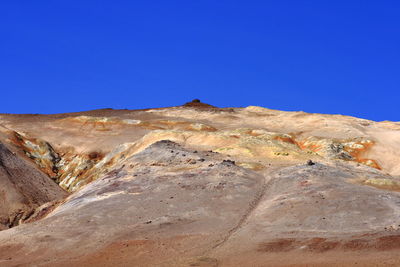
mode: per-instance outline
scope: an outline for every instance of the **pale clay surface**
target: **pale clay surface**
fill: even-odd
[[[3,191],[1,213],[0,243],[0,266],[324,266],[350,266],[356,263],[366,266],[396,266],[400,261],[400,122],[376,122],[338,115],[309,114],[302,112],[286,112],[251,106],[246,108],[222,109],[202,109],[182,107],[133,111],[127,110],[99,110],[77,113],[50,115],[0,115],[0,140],[4,145],[0,178]],[[29,190],[14,183],[17,176],[22,185],[32,184]],[[34,194],[28,202],[26,195]]]

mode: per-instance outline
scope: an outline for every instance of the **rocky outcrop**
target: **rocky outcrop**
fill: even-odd
[[[43,173],[36,168],[33,164],[21,158],[15,153],[10,151],[8,147],[0,142],[0,223],[1,227],[6,228],[12,227],[19,224],[21,220],[24,220],[34,213],[35,209],[44,203],[60,199],[67,195],[65,191],[61,189],[58,185]]]

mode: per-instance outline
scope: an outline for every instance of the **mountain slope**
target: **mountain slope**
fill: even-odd
[[[400,124],[396,122],[378,122],[343,116],[278,111],[259,107],[221,109],[197,102],[178,107],[142,110],[105,110],[53,115],[0,115],[0,139],[14,154],[4,147],[2,181],[7,193],[20,198],[6,196],[11,204],[25,203],[30,213],[21,225],[0,232],[0,266],[116,266],[323,266],[342,266],[358,264],[365,266],[395,266],[400,264],[400,168]],[[18,186],[9,183],[7,171],[11,173]],[[60,187],[70,192],[68,197]]]
[[[35,209],[41,205],[51,201],[59,200],[66,196],[66,192],[30,163],[17,156],[17,154],[10,151],[4,144],[0,143],[0,227],[7,228],[17,225],[21,219],[25,219],[32,215]]]

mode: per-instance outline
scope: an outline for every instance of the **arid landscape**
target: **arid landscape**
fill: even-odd
[[[341,115],[329,115],[281,111],[255,106],[240,108],[219,108],[195,100],[181,106],[140,110],[123,110],[105,109],[74,113],[47,115],[0,114],[0,266],[400,266],[400,122],[378,122]]]

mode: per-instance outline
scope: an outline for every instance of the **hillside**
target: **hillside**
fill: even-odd
[[[288,112],[253,106],[242,108],[219,108],[196,101],[177,107],[137,110],[118,110],[108,109],[53,115],[32,115],[0,114],[0,230],[0,266],[354,266],[400,266],[400,122],[378,122],[346,116]]]

